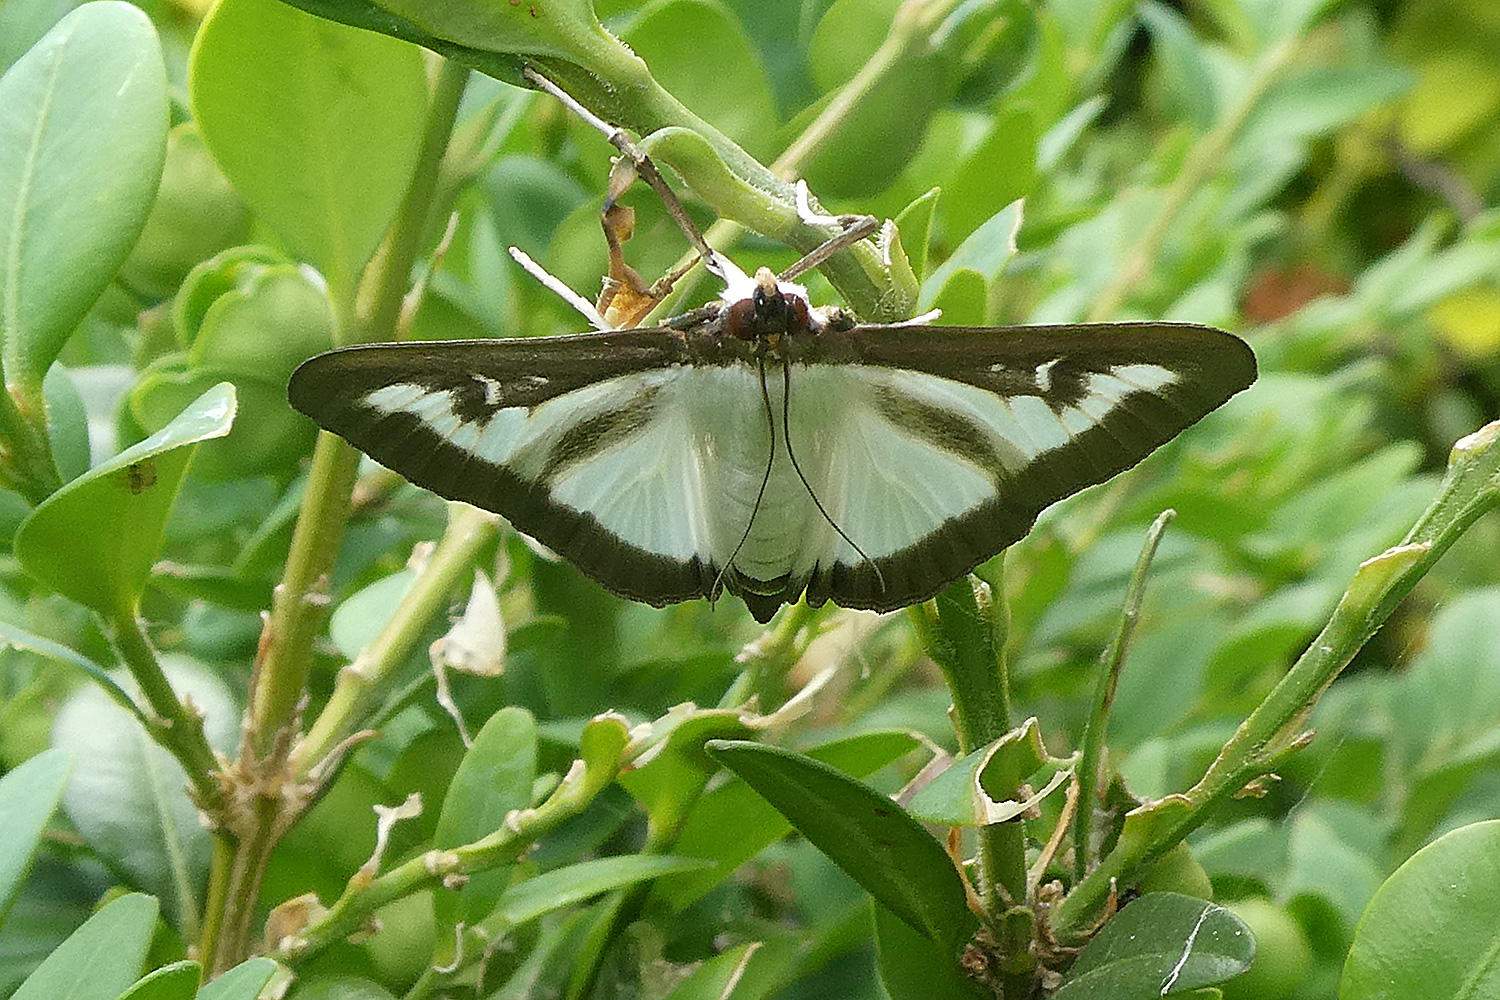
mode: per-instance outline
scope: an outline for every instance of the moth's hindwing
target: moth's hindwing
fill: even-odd
[[[924,599],[1025,534],[1045,506],[1130,467],[1254,380],[1255,359],[1243,341],[1214,329],[1183,324],[1113,324],[1047,328],[859,327],[808,335],[765,359],[765,380],[745,350],[723,352],[668,330],[631,330],[573,337],[370,346],[331,352],[307,362],[293,377],[289,393],[295,407],[419,485],[502,514],[615,592],[657,605],[711,594],[717,581],[742,597],[761,621],[806,591],[809,601],[888,611]]]

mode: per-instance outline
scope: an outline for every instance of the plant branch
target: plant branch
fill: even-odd
[[[205,736],[202,716],[183,703],[171,686],[137,616],[132,611],[120,615],[110,622],[112,638],[123,662],[140,688],[153,717],[148,727],[156,741],[169,750],[184,769],[198,806],[217,821],[221,818],[224,802],[217,776],[222,764]]]
[[[1203,777],[1188,791],[1131,811],[1116,848],[1065,898],[1053,915],[1053,932],[1062,942],[1080,937],[1104,905],[1113,887],[1128,887],[1159,858],[1209,818],[1218,804],[1240,791],[1251,779],[1269,772],[1310,738],[1302,729],[1318,698],[1445,551],[1485,512],[1500,506],[1500,424],[1498,420],[1455,444],[1439,494],[1401,543],[1362,564],[1325,626],[1303,654],[1230,739]]]
[[[0,485],[19,493],[33,506],[40,503],[62,486],[62,482],[53,457],[42,410],[35,416],[25,411],[10,387],[0,385]],[[32,410],[34,403],[24,408],[28,411]]]
[[[598,793],[612,781],[625,757],[617,755],[597,771],[578,759],[563,780],[543,803],[535,808],[512,811],[498,829],[478,841],[449,850],[429,850],[372,880],[358,872],[337,902],[298,935],[284,944],[280,956],[297,963],[358,931],[371,914],[386,904],[427,888],[441,890],[464,876],[514,862],[534,841],[585,809]]]
[[[1296,50],[1295,39],[1288,39],[1277,44],[1262,55],[1244,92],[1220,122],[1193,145],[1177,175],[1167,189],[1160,205],[1140,237],[1100,293],[1087,317],[1091,323],[1112,319],[1138,283],[1151,273],[1168,232],[1187,203],[1216,169],[1260,100],[1290,61]]]

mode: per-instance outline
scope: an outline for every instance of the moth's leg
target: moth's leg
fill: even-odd
[[[677,197],[648,156],[634,143],[623,129],[609,124],[585,108],[559,87],[532,67],[528,66],[523,69],[523,77],[557,99],[589,125],[602,133],[628,160],[634,170],[656,193],[672,217],[709,269],[716,274],[722,274],[721,259],[706,242],[700,230],[688,215]]]
[[[781,281],[789,281],[818,266],[834,254],[874,233],[880,226],[879,220],[876,216],[852,214],[829,216],[816,212],[811,206],[806,182],[800,179],[796,185],[798,213],[802,221],[814,225],[840,225],[842,230],[808,253],[776,277]]]

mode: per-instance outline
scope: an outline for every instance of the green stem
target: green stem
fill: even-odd
[[[1008,624],[1002,589],[966,575],[939,594],[931,604],[912,609],[929,650],[943,674],[953,700],[952,717],[961,755],[972,752],[1011,731],[1005,643]],[[1032,987],[1034,960],[1029,951],[1029,934],[1021,941],[1008,931],[1017,924],[1010,915],[1029,907],[1025,851],[1026,833],[1024,822],[1020,819],[987,825],[978,829],[979,891],[987,922],[1001,940],[1005,996],[1027,997]],[[1003,583],[997,563],[996,584]]]
[[[1075,882],[1084,879],[1091,861],[1092,822],[1111,708],[1124,662],[1139,619],[1147,572],[1166,528],[1176,516],[1175,510],[1168,509],[1152,523],[1128,584],[1121,618],[1113,638],[1101,657],[1100,674],[1089,719],[1083,736],[1078,775],[1079,790],[1073,833],[1075,857]]]
[[[37,410],[35,417],[29,412],[23,412],[23,407],[12,393],[11,387],[0,387],[0,485],[19,493],[35,506],[61,487],[62,483],[53,458],[43,410]],[[24,407],[30,411],[36,403]]]
[[[1116,314],[1131,291],[1153,268],[1167,233],[1187,203],[1220,164],[1235,138],[1261,99],[1290,61],[1296,49],[1296,39],[1289,39],[1279,43],[1263,54],[1243,94],[1219,123],[1194,144],[1177,175],[1166,191],[1161,204],[1139,239],[1100,293],[1087,317],[1090,322],[1108,321]]]
[[[111,622],[113,640],[122,660],[139,687],[154,716],[150,729],[157,742],[169,750],[184,769],[198,806],[217,821],[221,819],[224,801],[217,777],[222,765],[205,735],[202,716],[185,706],[171,686],[137,616],[132,612],[123,612]]]
[[[340,671],[333,693],[295,753],[296,774],[303,778],[313,771],[366,721],[392,672],[404,664],[433,621],[442,614],[455,587],[471,572],[478,551],[497,534],[496,517],[466,504],[453,503],[449,505],[449,523],[445,533],[415,581],[379,634],[350,665]]]
[[[1249,781],[1272,770],[1307,741],[1302,727],[1318,698],[1444,552],[1485,512],[1500,506],[1500,422],[1495,422],[1455,444],[1439,495],[1400,544],[1363,563],[1323,629],[1288,672],[1237,730],[1199,781],[1186,792],[1131,812],[1116,848],[1072,890],[1053,914],[1053,934],[1063,943],[1084,935],[1114,890],[1130,887],[1152,864],[1199,826]]]

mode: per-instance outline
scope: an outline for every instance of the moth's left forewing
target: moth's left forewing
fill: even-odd
[[[571,337],[369,345],[338,350],[310,359],[292,375],[288,395],[295,408],[407,479],[440,495],[498,512],[618,594],[657,605],[709,594],[714,576],[692,546],[680,540],[681,512],[702,506],[693,484],[676,470],[687,461],[660,392],[683,372],[684,342],[669,329],[637,329]]]
[[[904,473],[927,482],[971,483],[964,489],[928,490],[904,520],[927,526],[901,550],[873,560],[858,559],[845,547],[824,558],[808,586],[809,599],[885,610],[927,598],[953,579],[1024,536],[1045,507],[1131,467],[1255,380],[1255,356],[1241,339],[1215,329],[1190,324],[1130,323],[1041,327],[981,328],[918,326],[866,326],[823,335],[821,361],[864,372],[872,403],[855,427],[875,421],[904,440],[913,470],[870,469],[841,486],[846,495],[896,496],[884,483]],[[972,486],[976,470],[994,487],[981,495]]]

